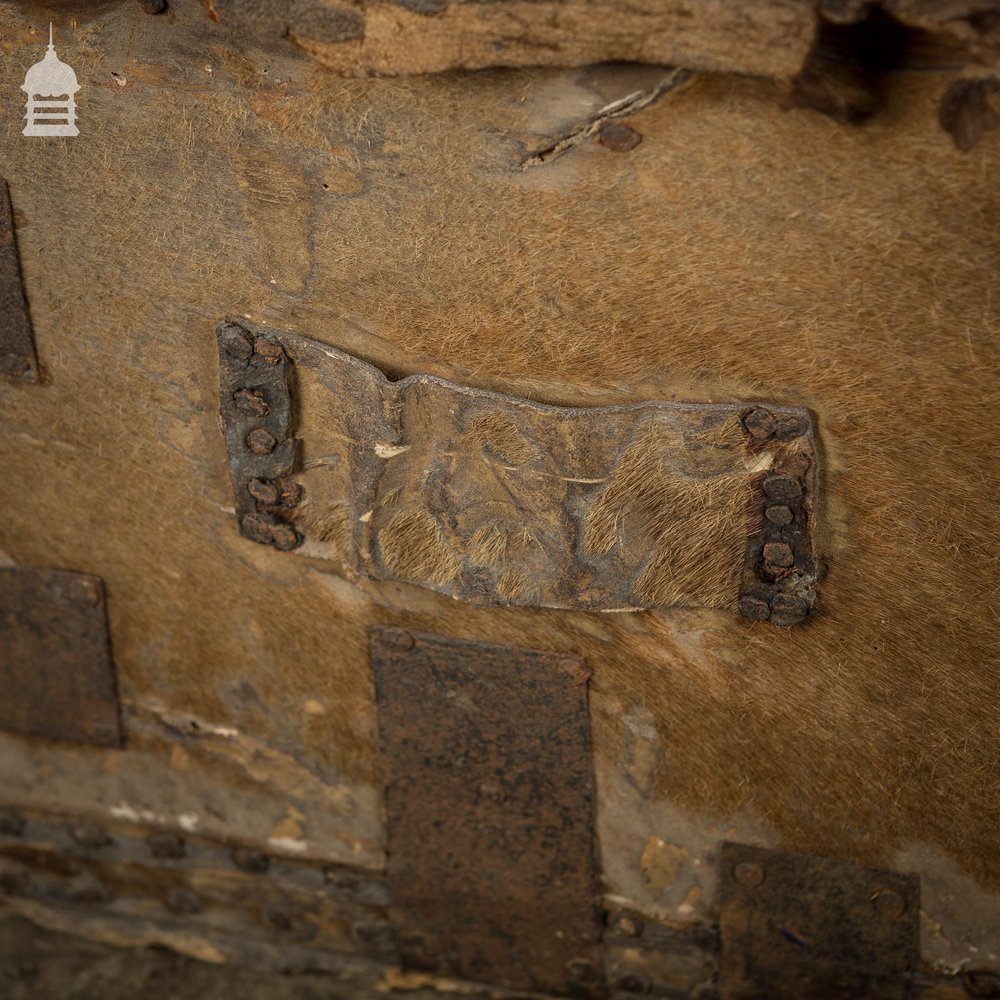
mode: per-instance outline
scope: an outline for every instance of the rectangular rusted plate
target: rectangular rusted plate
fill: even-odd
[[[599,888],[594,839],[594,784],[587,704],[587,667],[580,658],[377,627],[371,630],[371,644],[382,742],[388,831],[389,874],[404,966],[519,989],[597,998],[605,993],[600,954]]]
[[[903,1000],[910,996],[910,984],[919,946],[919,880],[911,875],[727,842],[721,847],[719,889],[722,956],[720,982],[720,1000]]]
[[[12,204],[7,181],[0,177],[0,373],[17,380],[28,382],[38,382],[37,360],[23,288],[15,238]]]
[[[104,588],[99,577],[69,572],[0,568],[0,728],[37,736],[108,746],[121,745],[119,713],[107,623]]]

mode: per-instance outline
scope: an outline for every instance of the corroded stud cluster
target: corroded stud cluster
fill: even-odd
[[[749,541],[739,606],[742,615],[751,620],[769,620],[772,624],[784,626],[796,624],[804,620],[810,611],[815,577],[815,561],[809,544],[808,521],[810,514],[811,476],[814,472],[810,449],[789,450],[787,444],[803,437],[809,429],[808,421],[800,414],[780,414],[756,407],[741,416],[741,422],[748,436],[751,450],[774,449],[774,464],[759,482],[759,492],[754,498],[752,506],[760,525]]]
[[[302,540],[293,523],[302,494],[301,487],[290,478],[296,443],[289,433],[290,407],[287,379],[289,361],[281,344],[267,336],[256,335],[234,323],[223,323],[218,329],[223,387],[221,402],[232,477],[242,535],[258,543],[272,545],[281,550],[293,550]]]

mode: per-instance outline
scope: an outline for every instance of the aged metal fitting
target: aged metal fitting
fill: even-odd
[[[781,542],[769,542],[764,545],[763,552],[765,562],[771,566],[782,568],[786,568],[794,565],[794,554],[791,548],[787,543]]]
[[[751,596],[745,596],[740,598],[739,603],[739,609],[742,616],[753,621],[760,621],[767,620],[770,616],[770,608],[767,602],[759,598]]]
[[[772,524],[778,527],[783,527],[791,523],[794,517],[793,513],[788,506],[782,505],[771,505],[766,508],[765,513],[765,518]]]
[[[755,888],[763,884],[765,878],[765,874],[763,866],[756,862],[741,862],[734,867],[733,872],[735,878],[742,885],[748,888]]]
[[[802,418],[792,415],[784,416],[778,421],[775,431],[775,436],[782,440],[791,440],[806,433],[808,426],[807,422]]]
[[[967,993],[972,997],[1000,998],[1000,970],[968,968],[961,972],[962,981]]]
[[[644,929],[644,923],[638,916],[624,911],[620,911],[612,915],[609,922],[612,930],[629,937],[640,937]]]
[[[247,486],[247,490],[254,499],[263,504],[273,505],[278,502],[279,495],[277,486],[273,483],[266,480],[257,478],[250,481]]]
[[[246,537],[261,544],[270,544],[272,540],[272,526],[258,514],[247,514],[240,520],[243,533]]]
[[[236,408],[243,413],[258,417],[266,416],[268,412],[268,407],[263,394],[259,389],[241,388],[234,393],[233,397]]]
[[[768,410],[761,408],[756,408],[744,414],[741,419],[743,426],[752,437],[758,440],[767,440],[774,434],[777,424],[775,418]]]
[[[642,975],[635,973],[628,973],[619,977],[615,983],[615,988],[624,992],[635,994],[645,994],[651,991],[651,983]]]
[[[243,871],[254,874],[266,873],[270,865],[270,857],[265,853],[244,847],[236,847],[231,852],[231,858],[234,864]]]
[[[274,546],[281,551],[288,551],[295,548],[298,544],[300,540],[299,536],[293,527],[284,523],[279,523],[271,526],[270,529],[271,536]]]
[[[219,335],[220,344],[229,355],[243,361],[249,360],[254,351],[253,346],[244,332],[237,326],[229,324],[220,330]]]
[[[256,354],[269,364],[277,364],[284,356],[284,352],[282,346],[271,339],[261,336],[257,336],[254,345]]]
[[[888,919],[897,919],[905,913],[906,907],[905,901],[900,894],[892,890],[881,890],[875,894],[873,901],[877,912],[882,916]]]
[[[277,439],[265,428],[256,428],[247,435],[245,442],[248,449],[255,454],[260,455],[266,455],[271,453],[274,449],[277,443]]]
[[[183,858],[186,854],[186,843],[183,837],[175,834],[163,833],[150,836],[148,842],[150,852],[155,858],[175,860]]]
[[[596,963],[588,959],[578,958],[569,960],[566,965],[566,971],[567,975],[572,982],[581,983],[592,983],[597,981],[600,977],[600,973]]]
[[[802,484],[794,477],[782,474],[767,476],[762,485],[763,492],[769,499],[781,501],[794,500],[802,496]]]
[[[109,846],[114,842],[101,825],[87,821],[80,821],[69,825],[68,830],[70,837],[75,843],[84,848],[94,850]]]
[[[636,147],[642,140],[642,135],[625,123],[619,122],[608,122],[599,130],[598,137],[600,144],[615,152],[626,152]]]
[[[778,594],[771,600],[771,612],[770,619],[774,625],[785,626],[796,624],[804,620],[808,612],[808,606],[803,599],[787,594]]]

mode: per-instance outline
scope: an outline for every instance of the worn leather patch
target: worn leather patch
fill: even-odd
[[[298,414],[296,426],[266,435],[272,453],[289,457],[292,433],[302,442],[294,471],[294,506],[281,508],[282,524],[303,554],[330,561],[366,579],[407,581],[472,603],[618,611],[660,606],[740,608],[747,617],[791,624],[804,619],[813,601],[816,461],[810,415],[805,409],[730,403],[690,404],[657,401],[591,408],[560,407],[463,386],[426,374],[393,381],[365,361],[302,337],[246,325],[247,343],[271,345],[294,370],[294,379],[280,379],[280,391],[257,401],[263,411]],[[252,430],[234,406],[258,388],[238,385],[223,349],[223,407],[231,469],[251,457]],[[257,526],[246,479],[233,474],[243,531]],[[290,467],[285,459],[268,488],[287,493]],[[257,509],[273,523],[276,508],[258,500]],[[238,361],[252,382],[253,361]],[[220,336],[232,337],[231,323],[220,326]],[[233,434],[233,413],[242,421]]]

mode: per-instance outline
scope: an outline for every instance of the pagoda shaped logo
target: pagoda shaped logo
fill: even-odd
[[[58,59],[52,39],[52,27],[50,23],[50,39],[44,58],[30,67],[27,72],[21,89],[27,94],[26,113],[26,126],[21,133],[27,136],[77,136],[79,131],[76,125],[75,94],[81,89],[72,67]]]

